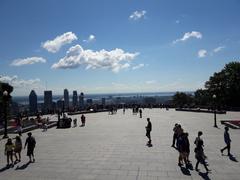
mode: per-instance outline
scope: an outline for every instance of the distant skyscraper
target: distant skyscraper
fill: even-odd
[[[104,98],[102,98],[102,104],[104,107],[106,103],[106,99]]]
[[[82,91],[79,96],[79,105],[80,109],[84,109],[84,93]]]
[[[48,111],[52,110],[53,107],[52,102],[52,91],[44,91],[44,109]]]
[[[77,107],[78,105],[78,98],[77,91],[73,91],[72,103],[73,107]]]
[[[32,90],[29,95],[29,111],[32,113],[36,113],[38,111],[37,106],[37,96],[34,90]]]
[[[64,103],[65,109],[69,109],[69,93],[67,89],[64,89]]]

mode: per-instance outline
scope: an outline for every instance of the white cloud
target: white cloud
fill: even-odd
[[[39,86],[40,80],[39,78],[34,79],[24,80],[17,77],[19,76],[14,75],[16,76],[8,76],[0,75],[0,81],[3,82],[8,83],[14,87],[15,88],[21,88],[26,87],[30,88],[37,87]]]
[[[10,64],[13,66],[18,66],[29,65],[37,63],[46,63],[46,59],[45,59],[41,57],[26,57],[28,58],[18,59],[12,60],[14,61]]]
[[[144,64],[139,64],[137,65],[132,67],[132,70],[140,69],[140,68],[144,67]]]
[[[226,47],[224,46],[220,46],[216,48],[212,51],[215,53],[216,53],[224,49]]]
[[[76,35],[74,33],[70,32],[67,32],[61,35],[56,37],[55,39],[51,40],[47,40],[46,42],[42,43],[42,47],[48,51],[54,53],[58,52],[62,46],[68,44],[73,43],[71,42],[78,39]]]
[[[145,14],[148,13],[144,10],[140,11],[136,11],[132,13],[129,17],[130,20],[138,20],[145,17]]]
[[[86,65],[86,69],[95,69],[100,68],[109,69],[116,73],[123,69],[130,67],[130,66],[129,62],[135,58],[139,53],[131,53],[125,52],[121,49],[116,48],[116,49],[109,51],[107,51],[103,49],[99,51],[94,51],[89,49],[85,50],[79,45],[75,45],[70,48],[67,52],[65,57],[61,58],[58,62],[52,65],[53,70],[54,69],[67,69],[76,68],[80,66],[81,65]]]
[[[180,20],[176,20],[175,23],[178,24],[180,23]]]
[[[184,42],[185,41],[191,38],[195,38],[200,39],[202,38],[202,34],[201,33],[196,31],[191,31],[193,32],[188,32],[183,35],[183,37],[172,42],[175,43],[176,43],[180,41]]]
[[[91,34],[91,36],[90,34],[87,40],[82,40],[85,42],[89,42],[87,43],[92,42],[96,40],[96,37],[95,36]]]
[[[206,57],[207,53],[207,50],[203,49],[202,49],[198,51],[198,57],[201,58]]]
[[[155,80],[151,80],[144,82],[149,85],[152,84],[156,84],[158,82]]]

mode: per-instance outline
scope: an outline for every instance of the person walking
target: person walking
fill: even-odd
[[[7,141],[7,143],[5,145],[5,154],[7,157],[7,166],[14,165],[13,162],[13,156],[14,144],[12,143],[12,139],[9,138]],[[11,164],[9,164],[9,162],[11,159]]]
[[[20,137],[21,136],[16,136],[15,141],[14,151],[15,155],[14,153],[15,157],[15,160],[16,158],[15,163],[20,162],[21,162],[21,157],[22,145],[22,141]]]
[[[228,157],[229,156],[231,155],[230,151],[231,147],[231,141],[230,136],[228,130],[229,132],[229,128],[227,127],[225,127],[224,138],[224,142],[225,140],[226,146],[224,148],[220,149],[220,150],[223,155],[223,151],[227,149],[228,153]]]
[[[194,150],[195,154],[195,157],[197,160],[195,167],[195,170],[198,171],[199,171],[198,167],[199,163],[203,164],[207,172],[212,171],[208,169],[205,159],[207,159],[207,156],[205,156],[203,146],[203,142],[200,138],[200,140],[198,140],[197,146]]]
[[[27,134],[28,136],[25,143],[24,149],[25,149],[27,145],[27,156],[29,156],[29,162],[35,162],[34,154],[34,150],[36,145],[36,142],[34,137],[32,137],[32,133],[30,132]]]
[[[147,144],[148,146],[152,146],[152,145],[151,141],[152,143],[151,138],[151,134],[150,134],[152,130],[152,124],[149,117],[148,119],[147,117],[147,121],[148,123],[146,127],[145,126],[146,130],[146,135],[148,139],[148,143]]]

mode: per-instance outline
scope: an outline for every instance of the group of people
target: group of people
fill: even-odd
[[[190,152],[190,145],[188,137],[188,133],[183,130],[181,126],[181,125],[176,123],[173,129],[174,134],[173,135],[172,147],[175,147],[178,151],[179,152],[178,165],[181,166],[185,163],[186,167],[187,167],[192,164],[190,164],[189,156]],[[208,169],[208,165],[206,161],[207,157],[204,152],[204,142],[202,138],[200,137],[203,135],[202,131],[199,131],[197,136],[194,142],[195,146],[194,151],[196,160],[197,160],[195,167],[195,170],[198,171],[198,167],[199,163],[203,164],[203,165],[208,173],[210,171],[212,170]],[[223,153],[223,151],[227,149],[228,150],[228,154],[230,157],[230,145],[231,141],[229,133],[228,134],[229,128],[225,126],[224,139],[225,142],[227,146],[219,150]]]
[[[21,162],[21,153],[23,145],[22,144],[21,136],[19,135],[14,138],[15,140],[15,142],[13,142],[11,138],[8,138],[7,142],[5,145],[5,154],[7,157],[7,167],[14,166],[15,163]],[[35,138],[33,137],[31,132],[29,132],[25,142],[24,149],[27,147],[27,155],[29,158],[29,162],[35,162],[34,151],[36,144]],[[13,161],[13,157],[15,157],[15,161]],[[11,160],[11,164],[10,162]]]
[[[182,166],[184,163],[187,169],[191,164],[190,163],[189,157],[190,153],[190,143],[188,137],[188,133],[184,131],[180,124],[178,124],[176,123],[173,129],[174,134],[173,135],[172,147],[174,147],[178,150],[179,154],[178,161],[178,165],[181,166]],[[204,152],[204,148],[203,150],[204,145],[203,141],[201,137],[203,133],[200,130],[194,142],[194,143],[196,146],[194,150],[195,154],[195,157],[197,161],[195,166],[195,170],[198,171],[198,167],[199,163],[203,164],[207,172],[211,171],[208,169],[206,161],[207,157]]]
[[[82,125],[81,123],[80,127],[84,127],[86,122],[86,118],[83,113],[81,117],[81,121]],[[77,127],[77,119],[75,119],[77,118],[73,119],[73,127]]]

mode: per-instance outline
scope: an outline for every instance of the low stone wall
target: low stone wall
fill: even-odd
[[[174,110],[179,111],[184,111],[191,112],[206,113],[214,113],[214,111],[213,110],[201,109],[197,109],[183,108],[177,108]],[[226,114],[226,111],[218,111],[217,109],[216,114]]]

